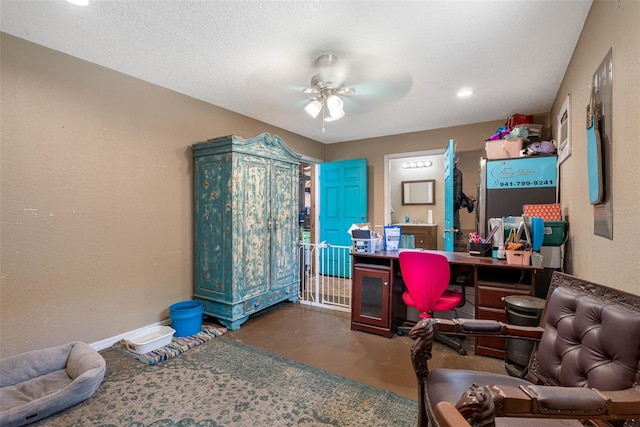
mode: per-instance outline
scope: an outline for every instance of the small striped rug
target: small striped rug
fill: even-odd
[[[212,325],[203,325],[201,332],[190,336],[180,337],[174,337],[171,343],[150,352],[144,354],[140,354],[130,351],[124,339],[113,344],[111,348],[119,351],[126,355],[137,359],[149,365],[154,365],[179,355],[192,348],[224,334],[228,329]]]

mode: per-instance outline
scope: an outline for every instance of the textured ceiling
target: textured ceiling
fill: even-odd
[[[535,114],[549,111],[591,5],[591,0],[557,1],[311,1],[117,0],[92,0],[87,7],[74,6],[62,0],[0,0],[1,31],[141,79],[327,144],[501,119],[515,113]],[[355,94],[345,98],[345,118],[327,124],[323,133],[321,118],[312,119],[302,110],[308,97],[301,92],[317,71],[312,62],[322,53],[334,53],[345,74],[345,84],[355,90]],[[469,86],[476,91],[471,98],[456,98],[456,90]]]

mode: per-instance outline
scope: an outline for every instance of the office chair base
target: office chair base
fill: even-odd
[[[454,349],[461,355],[467,355],[466,351],[463,347],[461,343],[447,336],[435,333],[434,336],[435,341]]]
[[[413,325],[409,326],[398,326],[396,330],[396,335],[401,336],[405,336],[403,335],[410,333],[408,332],[412,329]]]

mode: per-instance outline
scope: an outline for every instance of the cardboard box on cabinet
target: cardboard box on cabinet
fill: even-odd
[[[504,139],[492,141],[486,141],[485,143],[486,159],[496,159],[515,158],[519,157],[523,146],[523,138],[515,138],[513,139]]]

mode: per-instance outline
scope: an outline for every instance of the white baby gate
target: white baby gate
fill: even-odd
[[[319,244],[304,243],[299,246],[300,254],[301,276],[299,291],[300,303],[342,311],[350,312],[351,308],[351,246],[334,246],[323,242]]]

